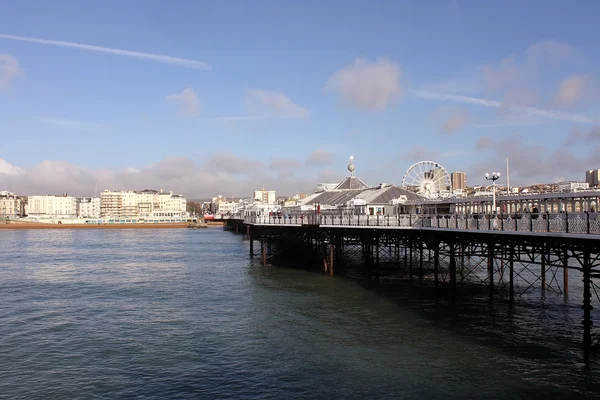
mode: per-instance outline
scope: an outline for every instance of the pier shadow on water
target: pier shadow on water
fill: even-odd
[[[426,324],[441,338],[450,337],[462,344],[467,354],[473,345],[492,353],[501,353],[514,364],[513,370],[523,381],[545,389],[530,392],[528,398],[567,396],[574,398],[600,395],[600,354],[594,354],[585,358],[582,346],[582,314],[580,293],[573,291],[569,300],[554,293],[542,293],[540,289],[531,288],[511,302],[500,292],[491,297],[487,286],[470,282],[458,285],[455,291],[444,284],[437,287],[427,278],[432,272],[430,264],[425,263],[424,274],[425,278],[422,282],[415,276],[409,278],[406,265],[389,266],[378,271],[372,271],[362,262],[341,262],[335,266],[335,275],[333,279],[325,275],[322,257],[308,253],[307,249],[297,248],[278,252],[269,257],[267,266],[262,266],[258,258],[253,261],[254,270],[283,268],[299,271],[309,271],[317,279],[334,282],[331,291],[322,292],[323,301],[333,301],[340,296],[356,296],[356,290],[364,290],[393,304],[402,316],[408,311],[419,320],[418,324]],[[295,290],[301,290],[302,285],[294,285]],[[419,334],[418,329],[412,334]]]

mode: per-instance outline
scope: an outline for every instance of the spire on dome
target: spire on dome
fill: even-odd
[[[354,157],[352,156],[350,156],[348,162],[347,168],[349,172],[349,177],[354,177],[355,175],[355,170]]]

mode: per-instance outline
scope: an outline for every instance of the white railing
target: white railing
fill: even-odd
[[[257,225],[334,226],[361,227],[359,226],[405,228],[432,228],[486,231],[490,230],[524,232],[586,234],[600,235],[600,213],[577,213],[503,214],[495,215],[473,214],[430,215],[418,214],[407,214],[390,216],[352,215],[319,215],[313,214],[285,216],[265,216],[245,217],[244,222]]]

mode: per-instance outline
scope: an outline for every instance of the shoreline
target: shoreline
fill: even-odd
[[[0,230],[16,230],[39,229],[168,229],[166,228],[175,229],[187,228],[191,223],[186,222],[178,223],[162,223],[152,224],[148,223],[140,224],[136,223],[124,224],[59,224],[19,222],[19,223],[0,224]]]

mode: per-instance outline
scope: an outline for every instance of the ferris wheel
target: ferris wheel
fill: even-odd
[[[445,193],[449,192],[451,186],[450,175],[444,167],[438,163],[431,161],[421,161],[412,165],[405,173],[402,180],[402,187],[416,193],[429,199],[434,199],[440,197]]]

